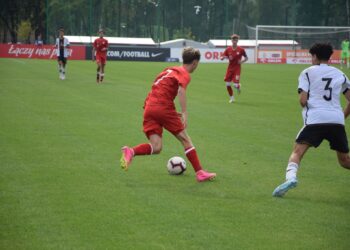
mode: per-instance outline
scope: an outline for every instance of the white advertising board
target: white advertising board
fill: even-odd
[[[225,49],[223,48],[221,49],[199,49],[201,53],[201,63],[227,63],[228,61],[227,59],[221,60],[220,59],[221,55],[224,51]],[[171,58],[178,58],[181,63],[182,61],[182,48],[171,48]],[[254,49],[245,49],[246,52],[248,57],[248,61],[245,63],[254,63]]]

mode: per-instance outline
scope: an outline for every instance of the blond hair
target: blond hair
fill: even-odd
[[[231,35],[231,39],[237,39],[237,41],[240,37],[240,36],[236,34],[232,34],[234,35]]]

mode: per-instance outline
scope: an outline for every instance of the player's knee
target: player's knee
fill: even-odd
[[[350,170],[350,161],[339,161],[339,163],[342,167]]]
[[[347,169],[350,169],[350,157],[347,155],[342,156],[338,157],[338,161],[341,166]]]
[[[161,145],[157,145],[153,147],[153,154],[159,154],[161,152],[162,148],[162,146]]]
[[[153,151],[152,154],[159,154],[161,152],[162,148],[162,143],[160,142],[156,142],[154,143],[153,141],[152,146]]]
[[[338,161],[341,166],[345,168],[350,169],[350,157],[348,153],[344,153],[340,152],[337,151],[337,155]]]

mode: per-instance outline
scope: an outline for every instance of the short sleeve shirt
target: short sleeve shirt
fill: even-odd
[[[348,52],[349,50],[350,42],[348,41],[344,41],[346,40],[342,41],[341,48],[342,46],[342,51]]]
[[[69,40],[65,37],[61,38],[57,38],[56,41],[56,53],[57,57],[63,57],[67,58],[69,55],[68,47],[70,46]]]
[[[144,105],[156,106],[154,105],[161,105],[165,107],[171,108],[175,108],[174,101],[178,93],[178,90],[180,86],[185,89],[186,89],[191,79],[190,75],[184,67],[180,66],[171,67],[167,68],[159,74],[156,78],[153,83],[152,88],[147,97]]]
[[[103,56],[105,56],[107,52],[108,44],[108,40],[107,40],[103,38],[99,38],[95,39],[95,40],[93,45],[95,49],[97,54]]]
[[[308,92],[308,97],[307,104],[303,109],[302,113],[305,125],[316,124],[340,124],[344,125],[344,114],[341,106],[340,99],[341,93],[344,93],[350,89],[350,83],[348,78],[341,71],[334,67],[324,64],[312,66],[306,69],[300,74],[299,79],[298,90]]]
[[[245,57],[247,57],[245,50],[241,47],[237,46],[236,49],[233,49],[231,45],[230,47],[227,47],[223,54],[224,56],[228,57],[229,61],[229,69],[234,69],[235,67],[239,67],[242,65],[237,63],[242,59],[243,55]]]

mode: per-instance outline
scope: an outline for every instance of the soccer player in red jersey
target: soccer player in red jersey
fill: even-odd
[[[214,179],[217,174],[207,172],[203,170],[195,148],[189,136],[186,131],[187,121],[186,89],[191,79],[190,74],[196,70],[200,60],[200,54],[199,50],[190,47],[184,48],[182,55],[183,61],[183,66],[176,66],[167,68],[157,76],[149,93],[145,101],[144,108],[143,130],[149,141],[149,143],[140,144],[133,147],[124,146],[122,149],[122,156],[120,162],[123,169],[127,170],[131,163],[133,157],[140,155],[148,155],[161,153],[162,145],[162,138],[163,128],[167,130],[175,136],[183,145],[186,156],[191,163],[196,173],[196,179],[200,182]],[[177,95],[181,109],[181,113],[176,112],[174,101]]]
[[[231,82],[235,83],[234,84],[234,86],[237,90],[239,94],[241,90],[240,80],[241,68],[241,64],[242,64],[248,60],[245,50],[237,45],[239,39],[239,35],[235,34],[234,33],[231,37],[232,45],[231,47],[227,47],[222,56],[221,55],[221,60],[225,59],[223,58],[228,58],[229,62],[229,63],[224,80],[226,83],[227,90],[230,97],[229,103],[230,101],[230,103],[234,102],[234,98],[233,91],[231,86]],[[244,59],[241,58],[244,57]]]
[[[102,83],[102,82],[104,78],[104,70],[106,62],[108,46],[108,42],[104,37],[103,39],[104,33],[104,32],[101,28],[99,31],[99,38],[95,39],[94,43],[93,44],[93,52],[92,50],[93,57],[93,61],[95,56],[96,56],[97,70],[97,77],[96,79],[97,83]]]

